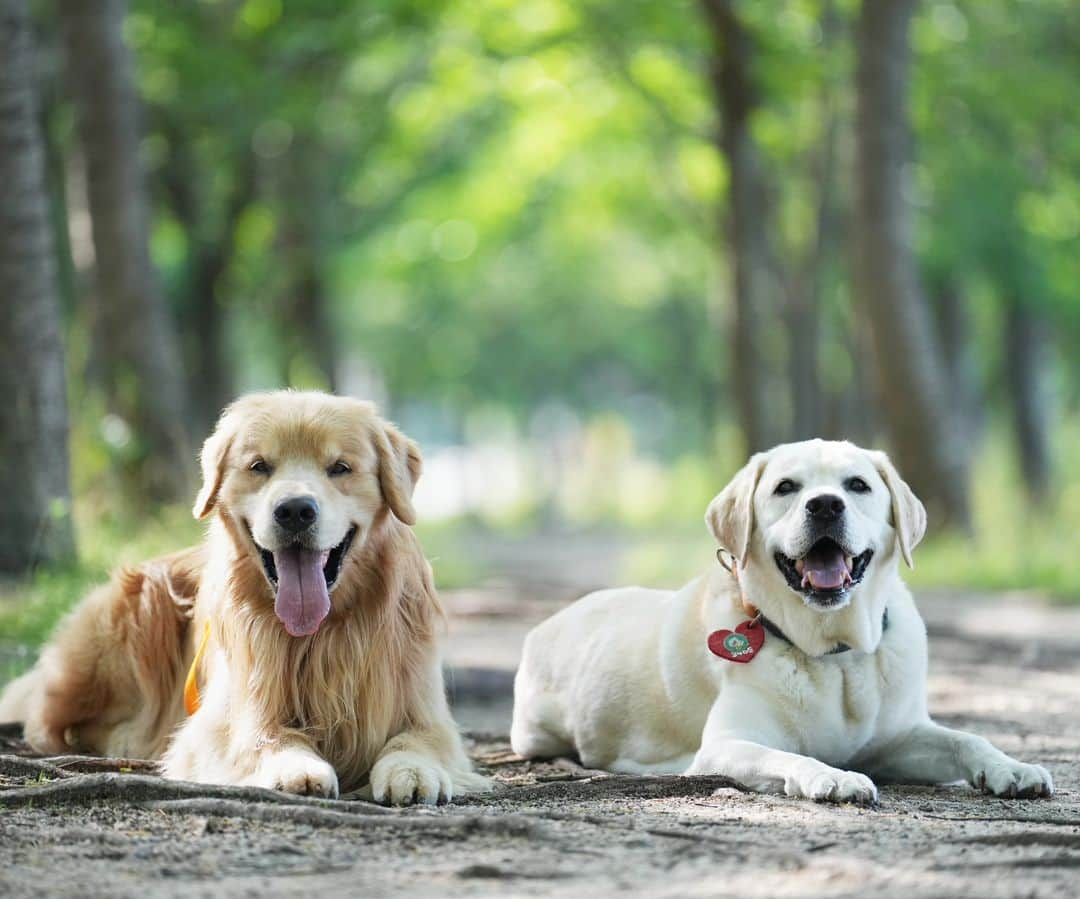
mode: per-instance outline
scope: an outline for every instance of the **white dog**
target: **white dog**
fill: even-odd
[[[926,699],[927,645],[925,626],[897,570],[900,557],[911,566],[911,552],[925,532],[925,509],[883,453],[863,450],[849,443],[816,440],[782,446],[754,456],[710,505],[705,519],[720,545],[734,556],[730,571],[721,565],[675,592],[632,587],[594,592],[531,631],[516,682],[511,744],[526,758],[576,753],[585,765],[625,773],[722,774],[751,790],[819,800],[873,802],[878,796],[873,780],[939,784],[964,781],[999,796],[1050,796],[1053,782],[1045,768],[1013,760],[980,737],[940,726],[929,718]]]

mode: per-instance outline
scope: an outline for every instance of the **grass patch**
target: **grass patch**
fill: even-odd
[[[1080,567],[1075,563],[1080,532],[1080,469],[1075,463],[1080,457],[1080,428],[1074,423],[1058,431],[1056,445],[1057,470],[1048,504],[1041,508],[1032,504],[1018,481],[1010,447],[1002,435],[988,441],[975,464],[972,481],[974,536],[968,539],[956,534],[935,535],[915,552],[916,569],[908,576],[913,585],[995,590],[1034,590],[1069,602],[1080,602]]]

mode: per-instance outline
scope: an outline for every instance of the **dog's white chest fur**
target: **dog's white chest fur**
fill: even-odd
[[[880,726],[888,723],[887,681],[883,676],[891,658],[884,653],[865,654],[853,651],[812,659],[771,635],[761,654],[745,667],[749,669],[761,662],[757,670],[725,672],[727,679],[752,678],[755,682],[771,681],[770,692],[783,714],[792,724],[791,731],[799,738],[796,751],[838,765],[845,764],[857,750],[871,741]]]

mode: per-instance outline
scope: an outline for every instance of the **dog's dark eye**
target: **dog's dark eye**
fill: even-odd
[[[249,466],[249,471],[256,473],[269,475],[271,472],[270,466],[262,459],[255,459]]]
[[[799,489],[796,483],[790,479],[784,478],[776,486],[774,490],[774,495],[788,495],[795,492]]]
[[[328,468],[327,472],[330,477],[345,475],[351,472],[350,466],[342,460],[339,460]]]
[[[869,493],[871,490],[870,486],[861,478],[857,477],[851,477],[845,483],[846,489],[854,493]]]

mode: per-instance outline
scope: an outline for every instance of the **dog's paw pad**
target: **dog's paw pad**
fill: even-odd
[[[417,753],[405,751],[397,751],[389,754],[379,760],[373,768],[370,777],[373,797],[376,801],[392,805],[403,806],[414,804],[434,804],[448,802],[452,797],[452,782],[448,772],[430,759]]]

